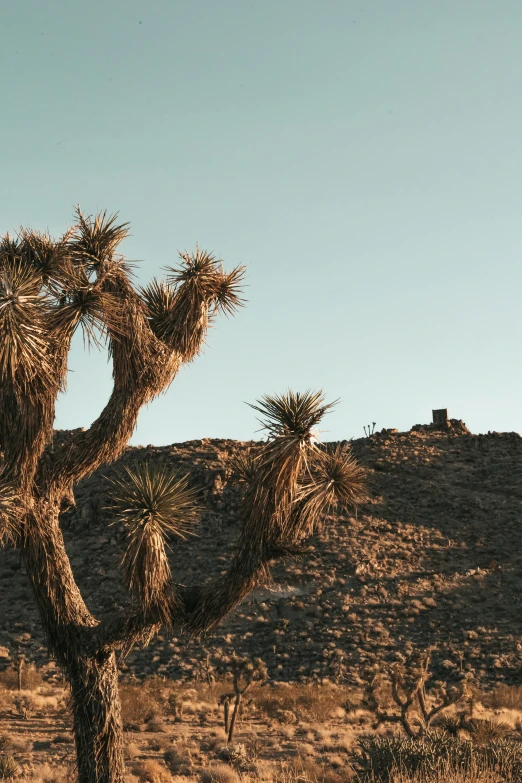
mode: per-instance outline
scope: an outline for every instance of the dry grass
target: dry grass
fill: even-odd
[[[240,779],[238,773],[228,765],[224,764],[215,763],[200,773],[200,783],[240,783]]]
[[[66,767],[62,765],[52,765],[47,763],[37,765],[31,770],[23,773],[21,778],[17,778],[17,783],[74,783],[75,779],[75,774],[72,767]]]
[[[252,694],[253,703],[259,711],[270,718],[286,724],[302,721],[324,722],[340,716],[341,704],[354,694],[351,689],[334,686],[279,684],[272,687],[259,689]]]
[[[393,772],[387,783],[518,783],[518,780],[501,777],[498,773],[476,767],[468,771],[461,771],[453,769],[440,770],[432,773],[416,773],[406,772],[398,770]]]
[[[171,779],[171,775],[165,767],[157,761],[153,759],[145,759],[147,760],[138,761],[132,764],[131,770],[133,775],[137,778],[140,783],[170,783]]]
[[[122,684],[123,715],[126,727],[135,727],[124,750],[128,768],[127,783],[230,783],[259,780],[268,783],[345,783],[358,781],[350,765],[350,756],[360,737],[371,731],[371,716],[366,710],[352,709],[348,712],[340,704],[360,704],[362,694],[351,688],[331,685],[279,684],[257,687],[238,727],[237,743],[227,746],[217,695],[230,688],[229,682],[197,683],[192,687],[154,676],[138,684],[132,681]],[[9,702],[4,729],[0,734],[0,754],[11,754],[22,768],[22,776],[16,780],[31,783],[72,783],[74,776],[68,764],[73,760],[69,713],[62,714],[65,694],[62,686],[47,684],[22,694],[29,696],[33,711],[27,722],[15,711],[14,700],[21,694],[4,688],[0,693]],[[490,720],[507,724],[511,738],[521,737],[522,712],[509,705],[516,704],[518,689],[504,687],[480,696],[483,702],[474,701],[474,714],[477,720]],[[382,783],[501,783],[489,773],[475,769],[466,776],[442,773],[432,778],[395,771]],[[181,721],[173,712],[171,695],[185,707]],[[382,736],[392,730],[382,726],[377,733]]]
[[[45,684],[41,673],[34,664],[30,664],[23,667],[21,677],[22,690],[27,690],[34,691]],[[2,686],[7,690],[14,691],[18,690],[18,669],[12,665],[0,672],[0,689]]]
[[[522,710],[522,686],[510,686],[505,684],[501,684],[488,694],[481,693],[477,695],[483,705],[492,709],[500,709],[505,708],[517,710]]]

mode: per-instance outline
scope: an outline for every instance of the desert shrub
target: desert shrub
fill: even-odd
[[[182,774],[184,775],[188,774],[192,766],[192,762],[190,754],[186,747],[179,744],[164,751],[163,758],[165,763],[170,772],[178,775]]]
[[[32,694],[20,692],[13,696],[13,705],[20,716],[27,720],[30,712],[34,709],[35,703]]]
[[[125,745],[124,752],[125,758],[129,760],[134,760],[139,756],[141,752],[139,747],[135,742],[130,742]]]
[[[435,771],[431,772],[408,772],[404,770],[395,770],[390,777],[390,783],[504,783],[507,781],[510,783],[519,783],[519,779],[500,777],[479,763],[473,762],[470,768],[466,770],[457,770],[451,767],[446,766]]]
[[[132,766],[132,772],[138,779],[142,783],[168,783],[170,780],[170,775],[165,768],[158,762],[152,759],[148,759],[136,762]]]
[[[252,699],[257,709],[272,719],[285,723],[292,722],[292,715],[299,720],[307,720],[317,722],[322,722],[330,718],[332,714],[346,699],[346,693],[341,689],[315,685],[298,685],[280,686],[276,685],[268,688],[263,688],[253,693]]]
[[[13,693],[9,691],[0,683],[0,713],[9,710],[12,706]]]
[[[161,705],[165,705],[166,703],[168,693],[165,680],[157,675],[153,675],[145,679],[141,687],[156,702]]]
[[[127,728],[145,723],[155,717],[160,711],[160,706],[158,702],[148,690],[137,685],[127,685],[120,686],[120,694],[123,726]]]
[[[272,779],[272,783],[346,783],[353,780],[353,773],[351,769],[345,766],[341,771],[335,771],[329,767],[300,757],[283,764],[275,771]]]
[[[181,694],[177,691],[174,690],[169,693],[167,701],[168,707],[168,712],[177,719],[181,721],[183,710],[183,700]]]
[[[493,691],[487,694],[476,694],[484,706],[493,709],[500,709],[505,708],[522,710],[522,686],[512,686],[505,684],[499,684]]]
[[[153,717],[148,721],[147,728],[147,732],[160,733],[167,733],[167,728],[166,724],[162,721],[158,719]]]
[[[44,680],[40,672],[33,663],[23,666],[21,678],[22,690],[35,690],[44,684]],[[15,665],[11,665],[0,673],[0,685],[3,685],[6,689],[11,691],[18,690],[18,669]]]
[[[18,779],[21,783],[75,783],[76,778],[74,768],[72,766],[56,766],[45,763],[37,765],[28,772],[25,773],[22,778]]]
[[[4,780],[8,781],[14,779],[18,774],[19,770],[19,766],[12,755],[2,754],[0,757],[0,780]]]
[[[431,733],[422,738],[410,738],[397,735],[389,737],[373,736],[359,739],[358,748],[350,754],[350,761],[360,780],[365,781],[378,781],[385,783],[392,780],[394,771],[423,774],[446,770],[471,770],[474,765],[502,776],[500,780],[512,781],[519,780],[522,775],[522,744],[509,740],[496,740],[487,745],[478,745],[470,741],[465,741],[441,731]]]
[[[500,722],[484,719],[471,718],[462,722],[462,726],[468,733],[475,744],[483,745],[487,745],[495,741],[503,739],[508,735],[511,730],[510,726],[504,722]]]
[[[231,767],[225,764],[221,764],[215,763],[200,773],[200,783],[239,783],[240,779],[238,773]]]

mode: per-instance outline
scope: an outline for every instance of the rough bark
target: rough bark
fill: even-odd
[[[123,754],[123,739],[116,659],[114,652],[99,654],[96,658],[78,660],[69,674],[71,690],[78,775],[78,783],[124,783],[125,768]]]

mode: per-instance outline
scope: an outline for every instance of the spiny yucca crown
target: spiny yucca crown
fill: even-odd
[[[71,247],[74,255],[84,260],[90,261],[93,268],[97,268],[105,262],[111,260],[117,247],[129,234],[129,223],[117,224],[118,214],[108,215],[106,211],[101,212],[94,218],[84,215],[78,207],[76,213],[79,230],[71,241]]]
[[[178,253],[182,263],[177,267],[167,267],[166,271],[170,273],[167,278],[168,284],[177,287],[184,284],[191,284],[200,291],[203,297],[215,299],[219,295],[221,284],[229,278],[229,291],[233,305],[238,306],[242,301],[240,297],[240,288],[235,289],[232,284],[239,281],[243,275],[244,267],[237,267],[228,274],[224,274],[223,261],[207,251],[201,249],[196,244],[196,252],[192,254],[186,251]]]
[[[222,261],[206,251],[201,250],[197,247],[195,254],[180,253],[181,265],[175,268],[166,267],[167,275],[166,281],[152,280],[150,284],[142,288],[140,292],[151,329],[161,339],[173,345],[184,354],[186,360],[192,360],[197,354],[213,316],[217,313],[231,314],[244,303],[240,295],[244,269],[240,266],[227,273],[223,271]]]
[[[226,313],[232,313],[245,302],[241,297],[241,285],[244,274],[244,267],[238,266],[229,273],[224,272],[222,260],[217,258],[212,254],[196,246],[196,251],[193,255],[187,252],[179,253],[181,265],[177,267],[166,267],[166,271],[170,273],[167,277],[167,284],[177,289],[183,286],[188,290],[192,289],[194,295],[214,305],[216,309]]]
[[[182,476],[162,468],[145,463],[125,468],[125,477],[111,479],[115,489],[112,499],[116,508],[117,519],[130,528],[131,533],[141,530],[145,526],[150,526],[163,535],[174,534],[183,538],[191,534],[190,523],[196,515],[196,499],[197,491],[188,486],[188,476]]]
[[[93,217],[84,215],[77,207],[75,225],[56,241],[48,234],[22,228],[16,237],[0,236],[0,380],[13,384],[18,396],[30,394],[38,396],[43,385],[51,389],[64,387],[66,370],[64,358],[74,332],[81,326],[86,344],[100,345],[100,338],[118,342],[127,335],[129,324],[124,305],[132,286],[132,264],[117,253],[118,246],[129,234],[127,223],[119,223],[117,214],[100,213]],[[181,253],[182,264],[178,269],[166,268],[170,275],[166,283],[154,281],[141,291],[141,306],[152,332],[188,362],[197,355],[213,315],[220,311],[228,315],[242,304],[240,294],[244,267],[237,267],[228,273],[224,272],[221,260],[197,248],[195,255]]]
[[[339,444],[333,447],[327,446],[317,450],[313,464],[309,466],[309,473],[310,481],[303,486],[302,497],[306,497],[311,493],[322,498],[325,510],[334,506],[338,506],[346,508],[355,506],[367,500],[367,471],[355,459],[348,444]]]
[[[302,393],[289,390],[281,395],[264,395],[257,405],[249,405],[255,410],[262,414],[263,418],[259,420],[263,427],[268,431],[269,437],[293,436],[303,441],[310,440],[313,435],[313,429],[321,419],[337,402],[325,403],[323,391],[316,392],[308,391]]]

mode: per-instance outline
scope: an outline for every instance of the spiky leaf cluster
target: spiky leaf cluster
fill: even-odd
[[[261,414],[260,422],[270,438],[275,439],[282,437],[288,440],[295,439],[304,443],[312,438],[314,434],[314,428],[328,411],[338,402],[324,403],[324,395],[321,391],[315,392],[308,390],[303,393],[289,390],[281,395],[264,395],[256,405],[249,405]]]
[[[98,270],[106,265],[114,262],[114,255],[116,250],[121,243],[129,234],[129,223],[117,224],[118,214],[109,215],[105,210],[94,217],[86,216],[77,208],[77,229],[70,242],[70,248],[73,258],[89,268],[94,270]]]
[[[0,380],[10,383],[16,388],[17,392],[30,392],[31,382],[37,375],[44,382],[52,376],[53,369],[49,360],[49,344],[48,321],[50,309],[48,299],[42,291],[42,279],[39,273],[25,260],[20,256],[5,255],[0,261]]]
[[[74,331],[81,326],[87,341],[97,343],[100,336],[117,335],[122,305],[111,293],[107,281],[121,270],[123,261],[113,255],[117,245],[127,234],[126,226],[117,224],[116,215],[108,217],[105,212],[93,219],[85,217],[78,208],[76,212],[77,224],[56,241],[47,234],[22,228],[16,239],[6,235],[0,239],[0,381],[12,388],[17,398],[40,399],[48,392],[54,394],[65,382],[67,352]]]
[[[180,253],[181,264],[177,267],[167,267],[168,274],[165,283],[154,280],[141,291],[150,325],[155,334],[168,344],[177,349],[186,361],[192,360],[199,351],[214,314],[220,312],[231,314],[242,304],[241,293],[241,284],[244,273],[244,267],[237,267],[229,273],[224,272],[221,260],[197,247],[195,254]]]
[[[0,780],[8,781],[12,781],[19,775],[20,767],[13,756],[9,754],[2,754],[0,756]]]
[[[319,526],[326,512],[333,507],[353,507],[366,499],[366,472],[353,457],[348,445],[329,448],[320,446],[315,442],[316,426],[335,403],[326,403],[322,392],[294,392],[290,390],[279,396],[272,395],[263,397],[253,408],[262,414],[261,423],[268,433],[268,441],[255,453],[236,461],[236,473],[246,483],[245,510],[259,528],[263,519],[265,535],[278,551],[293,546]]]
[[[162,622],[168,622],[171,597],[170,590],[171,572],[166,551],[167,538],[174,535],[184,538],[192,533],[191,524],[196,513],[196,491],[188,486],[188,476],[180,476],[165,469],[144,463],[130,468],[126,466],[124,476],[112,480],[114,488],[111,498],[114,505],[116,520],[122,522],[127,528],[127,546],[122,562],[126,584],[146,613],[153,609],[162,613]]]
[[[89,269],[88,262],[84,265],[69,261],[64,266],[64,275],[61,285],[61,289],[53,315],[52,324],[58,339],[63,335],[70,338],[77,328],[81,327],[86,345],[100,346],[101,339],[105,339],[110,335],[116,340],[123,329],[123,317],[121,301],[106,286],[107,281],[119,271],[118,263],[99,272],[95,279]]]
[[[231,476],[232,480],[240,483],[249,484],[255,479],[258,464],[259,454],[252,449],[250,449],[246,452],[241,451],[233,455],[230,462]]]

